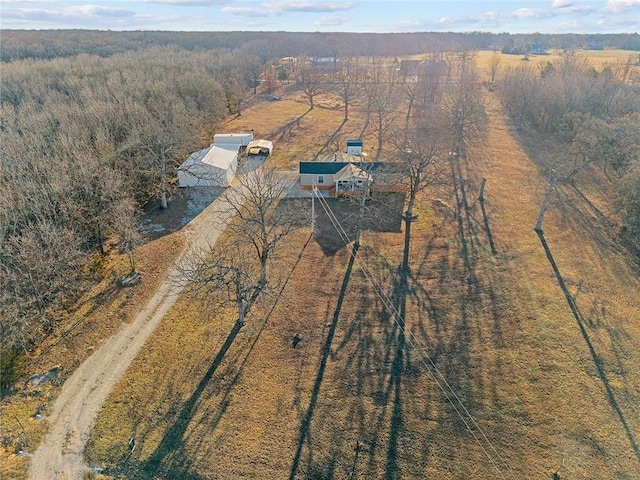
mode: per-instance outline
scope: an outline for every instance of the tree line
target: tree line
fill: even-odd
[[[329,33],[313,32],[164,32],[129,31],[123,32],[80,30],[3,30],[0,60],[6,62],[29,58],[38,59],[50,59],[75,56],[84,53],[106,57],[132,50],[140,50],[156,47],[177,46],[191,51],[214,50],[239,51],[257,55],[264,61],[269,58],[292,56],[330,56],[337,48],[343,56],[389,56],[418,54],[447,46],[478,49],[501,49],[506,45],[511,44],[519,46],[537,44],[549,49],[573,49],[596,45],[602,48],[616,48],[630,50],[640,50],[640,37],[639,33],[617,34],[520,34],[477,32],[458,33],[454,32],[367,33],[333,32]]]
[[[51,60],[20,60],[3,66],[0,113],[1,156],[0,175],[0,317],[3,347],[25,348],[51,330],[61,311],[76,300],[92,279],[92,265],[97,265],[115,240],[118,250],[131,252],[139,241],[138,217],[141,207],[153,201],[166,208],[176,166],[190,153],[208,143],[215,123],[229,114],[237,88],[249,89],[258,59],[247,54],[242,58],[224,51],[191,51],[171,46],[129,51],[105,58],[87,54]]]
[[[535,227],[541,231],[543,214],[557,187],[573,181],[577,174],[592,165],[598,166],[618,194],[613,200],[622,221],[621,231],[636,247],[640,245],[640,73],[634,56],[614,62],[599,71],[584,57],[568,51],[559,61],[508,69],[504,72],[501,89],[502,99],[517,129],[533,129],[556,140],[560,146],[555,156],[544,160],[546,173],[549,179],[549,186]]]

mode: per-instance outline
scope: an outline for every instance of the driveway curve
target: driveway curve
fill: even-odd
[[[72,479],[82,479],[88,468],[84,461],[83,451],[100,409],[111,391],[151,334],[180,295],[182,287],[171,281],[190,251],[214,245],[220,234],[231,218],[231,209],[226,195],[238,194],[238,182],[234,182],[227,192],[217,198],[185,227],[187,243],[182,253],[166,274],[164,280],[154,295],[129,325],[124,325],[120,331],[105,341],[66,381],[52,407],[48,420],[49,430],[42,443],[32,455],[29,476],[29,480]]]

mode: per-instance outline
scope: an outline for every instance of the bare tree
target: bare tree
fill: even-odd
[[[443,105],[448,117],[449,126],[453,139],[452,150],[463,157],[466,153],[467,147],[470,141],[482,134],[486,125],[487,118],[484,108],[482,90],[475,61],[476,57],[475,52],[463,51],[452,57],[450,62],[451,68],[448,88],[443,99]]]
[[[411,231],[411,223],[417,219],[413,210],[417,196],[421,191],[429,187],[440,184],[446,176],[446,161],[450,144],[448,136],[443,126],[442,117],[443,113],[434,108],[403,131],[394,136],[396,155],[402,166],[402,170],[408,185],[408,196],[407,207],[403,217],[405,224],[405,258],[403,264],[406,268],[408,264],[409,246]]]
[[[70,229],[57,225],[51,221],[41,221],[23,227],[19,236],[15,235],[11,237],[4,243],[0,257],[0,326],[3,332],[2,345],[17,348],[27,348],[44,334],[49,334],[57,318],[56,309],[75,298],[80,288],[80,267],[86,259],[86,255],[81,250],[77,236]]]
[[[422,104],[426,106],[431,103],[435,103],[440,100],[449,70],[447,62],[441,49],[436,49],[433,51],[429,52],[423,68],[420,73],[420,82],[423,93],[423,99]]]
[[[299,70],[298,83],[309,102],[309,107],[311,111],[314,107],[314,99],[320,92],[322,88],[322,76],[315,64],[312,63],[305,66]]]
[[[636,160],[621,180],[618,189],[617,207],[623,221],[622,234],[627,233],[626,237],[640,250],[640,160]]]
[[[417,76],[407,75],[403,75],[400,80],[401,89],[406,101],[406,109],[404,129],[408,130],[411,117],[414,111],[414,107],[419,93],[420,84]]]
[[[135,126],[135,131],[131,132],[136,140],[134,153],[138,160],[139,168],[144,178],[151,183],[146,187],[151,190],[160,201],[160,207],[164,209],[168,208],[168,196],[171,187],[170,180],[181,159],[195,148],[197,140],[188,113],[181,108],[179,104],[170,104],[153,109],[140,119],[143,123]]]
[[[532,117],[532,110],[535,106],[537,94],[539,90],[540,78],[535,69],[529,66],[508,69],[503,77],[503,81],[501,91],[502,99],[506,106],[515,125],[516,129],[521,129],[524,125],[526,121]]]
[[[117,238],[120,249],[127,257],[129,261],[130,273],[136,273],[135,250],[138,246],[142,244],[143,237],[138,225],[138,217],[135,205],[132,198],[121,201],[112,209],[111,220],[112,229]]]
[[[571,182],[576,175],[590,164],[594,163],[596,159],[592,157],[587,157],[581,162],[572,164],[569,159],[565,157],[560,159],[556,157],[547,168],[549,175],[549,184],[541,205],[534,230],[538,232],[542,232],[542,226],[544,215],[548,208],[559,185]]]
[[[359,71],[353,59],[347,58],[342,62],[341,67],[337,72],[335,76],[335,87],[343,102],[344,114],[344,121],[347,121],[349,116],[349,109],[351,105],[358,93],[358,87]]]
[[[489,63],[490,69],[490,84],[494,84],[496,76],[501,64],[502,59],[500,51],[494,50]]]
[[[274,170],[262,168],[257,170],[240,174],[236,186],[225,193],[231,219],[224,240],[213,249],[196,251],[181,272],[181,279],[195,296],[207,302],[213,302],[212,308],[224,308],[231,303],[236,306],[237,322],[243,323],[252,306],[261,295],[267,292],[278,283],[278,272],[272,268],[279,246],[293,227],[297,224],[295,212],[280,204],[281,200],[289,186]]]
[[[375,118],[374,127],[377,139],[377,144],[376,159],[380,156],[382,152],[384,139],[395,119],[397,114],[397,107],[399,103],[398,86],[398,80],[395,65],[386,65],[377,61],[367,72],[364,85],[365,93],[367,97],[367,119],[372,109]]]

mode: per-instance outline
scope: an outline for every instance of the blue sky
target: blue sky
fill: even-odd
[[[70,28],[112,30],[224,31],[229,30],[260,31],[308,31],[395,32],[424,31],[479,31],[521,33],[631,33],[640,31],[640,0],[498,0],[494,1],[476,0],[411,0],[407,1],[379,0],[290,0],[262,1],[240,0],[81,0],[0,0],[0,27],[4,29],[65,29]]]

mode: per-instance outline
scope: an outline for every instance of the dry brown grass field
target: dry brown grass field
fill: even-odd
[[[585,59],[599,70],[607,66],[612,66],[618,63],[627,61],[629,57],[633,58],[635,64],[638,60],[638,53],[632,51],[616,49],[607,49],[603,50],[574,50],[572,53]],[[507,55],[499,53],[499,69],[524,65],[533,66],[544,65],[549,61],[553,63],[559,61],[564,53],[560,50],[550,50],[548,55],[530,55],[526,62],[523,55]],[[491,51],[478,51],[478,65],[483,68],[488,72],[490,68],[491,57],[495,54]]]
[[[329,255],[305,228],[298,231],[284,265],[291,273],[287,284],[278,296],[263,300],[222,360],[215,358],[232,325],[232,318],[211,320],[185,297],[160,329],[105,407],[89,446],[88,457],[93,464],[105,462],[127,478],[549,478],[557,470],[561,478],[636,478],[639,471],[638,435],[640,311],[635,298],[640,287],[637,267],[616,240],[604,209],[606,192],[591,183],[564,192],[545,222],[545,237],[561,276],[579,311],[574,316],[533,225],[546,185],[535,164],[535,152],[544,146],[541,139],[517,138],[494,98],[490,97],[487,106],[491,121],[487,143],[474,149],[464,170],[467,207],[458,212],[452,191],[428,191],[421,200],[419,218],[412,233],[412,258],[404,343],[397,323],[375,292],[374,286],[391,297],[402,254],[402,233],[369,231],[349,273],[350,248],[346,246]],[[281,102],[257,105],[226,125],[231,130],[251,128],[276,142],[276,165],[286,169],[331,147],[326,139],[341,127],[342,111],[330,101],[309,113],[301,96],[285,97]],[[497,254],[492,254],[477,197],[481,177],[486,178],[488,224]],[[134,435],[140,448],[129,458],[125,440]],[[348,136],[360,128],[355,118],[342,127]],[[404,366],[399,370],[394,360],[400,348]],[[463,412],[450,391],[454,391],[473,420]],[[303,340],[294,350],[291,340],[298,333]],[[364,272],[373,272],[374,284]]]
[[[537,156],[555,146],[512,129],[498,101],[489,92],[486,106],[490,120],[487,139],[473,148],[462,167],[457,200],[452,187],[424,192],[419,200],[417,222],[412,225],[411,259],[404,330],[384,301],[398,296],[398,268],[402,260],[403,234],[399,226],[369,225],[355,259],[338,237],[319,206],[316,236],[306,227],[297,229],[282,255],[282,269],[288,273],[286,285],[257,304],[223,358],[218,355],[234,324],[234,317],[214,317],[187,296],[178,301],[119,383],[101,412],[85,451],[89,465],[106,467],[113,478],[150,479],[376,479],[380,478],[519,479],[559,478],[566,479],[637,479],[640,475],[640,342],[640,265],[616,239],[615,221],[608,209],[607,184],[587,172],[553,202],[543,224],[546,249],[533,228],[546,183],[536,164]],[[222,127],[226,131],[254,129],[255,136],[274,140],[273,164],[282,169],[295,170],[298,162],[332,154],[347,138],[358,137],[364,124],[356,110],[344,126],[339,102],[326,95],[312,111],[294,88],[282,92],[282,101],[257,103]],[[124,296],[101,303],[95,322],[123,321],[118,316]],[[28,407],[2,416],[36,426],[28,417],[42,400],[25,397]],[[478,196],[481,179],[486,178],[485,200],[486,222]],[[331,200],[330,207],[345,214],[351,207]],[[67,347],[85,352],[97,340]],[[134,435],[136,450],[130,455],[127,442]],[[309,200],[284,200],[301,203],[300,208],[310,210]],[[49,365],[65,360],[49,352]],[[158,253],[164,245],[151,243],[145,247]],[[297,333],[303,340],[293,349],[292,340]],[[365,145],[373,145],[375,139],[365,134]],[[155,241],[175,241],[169,235]]]

